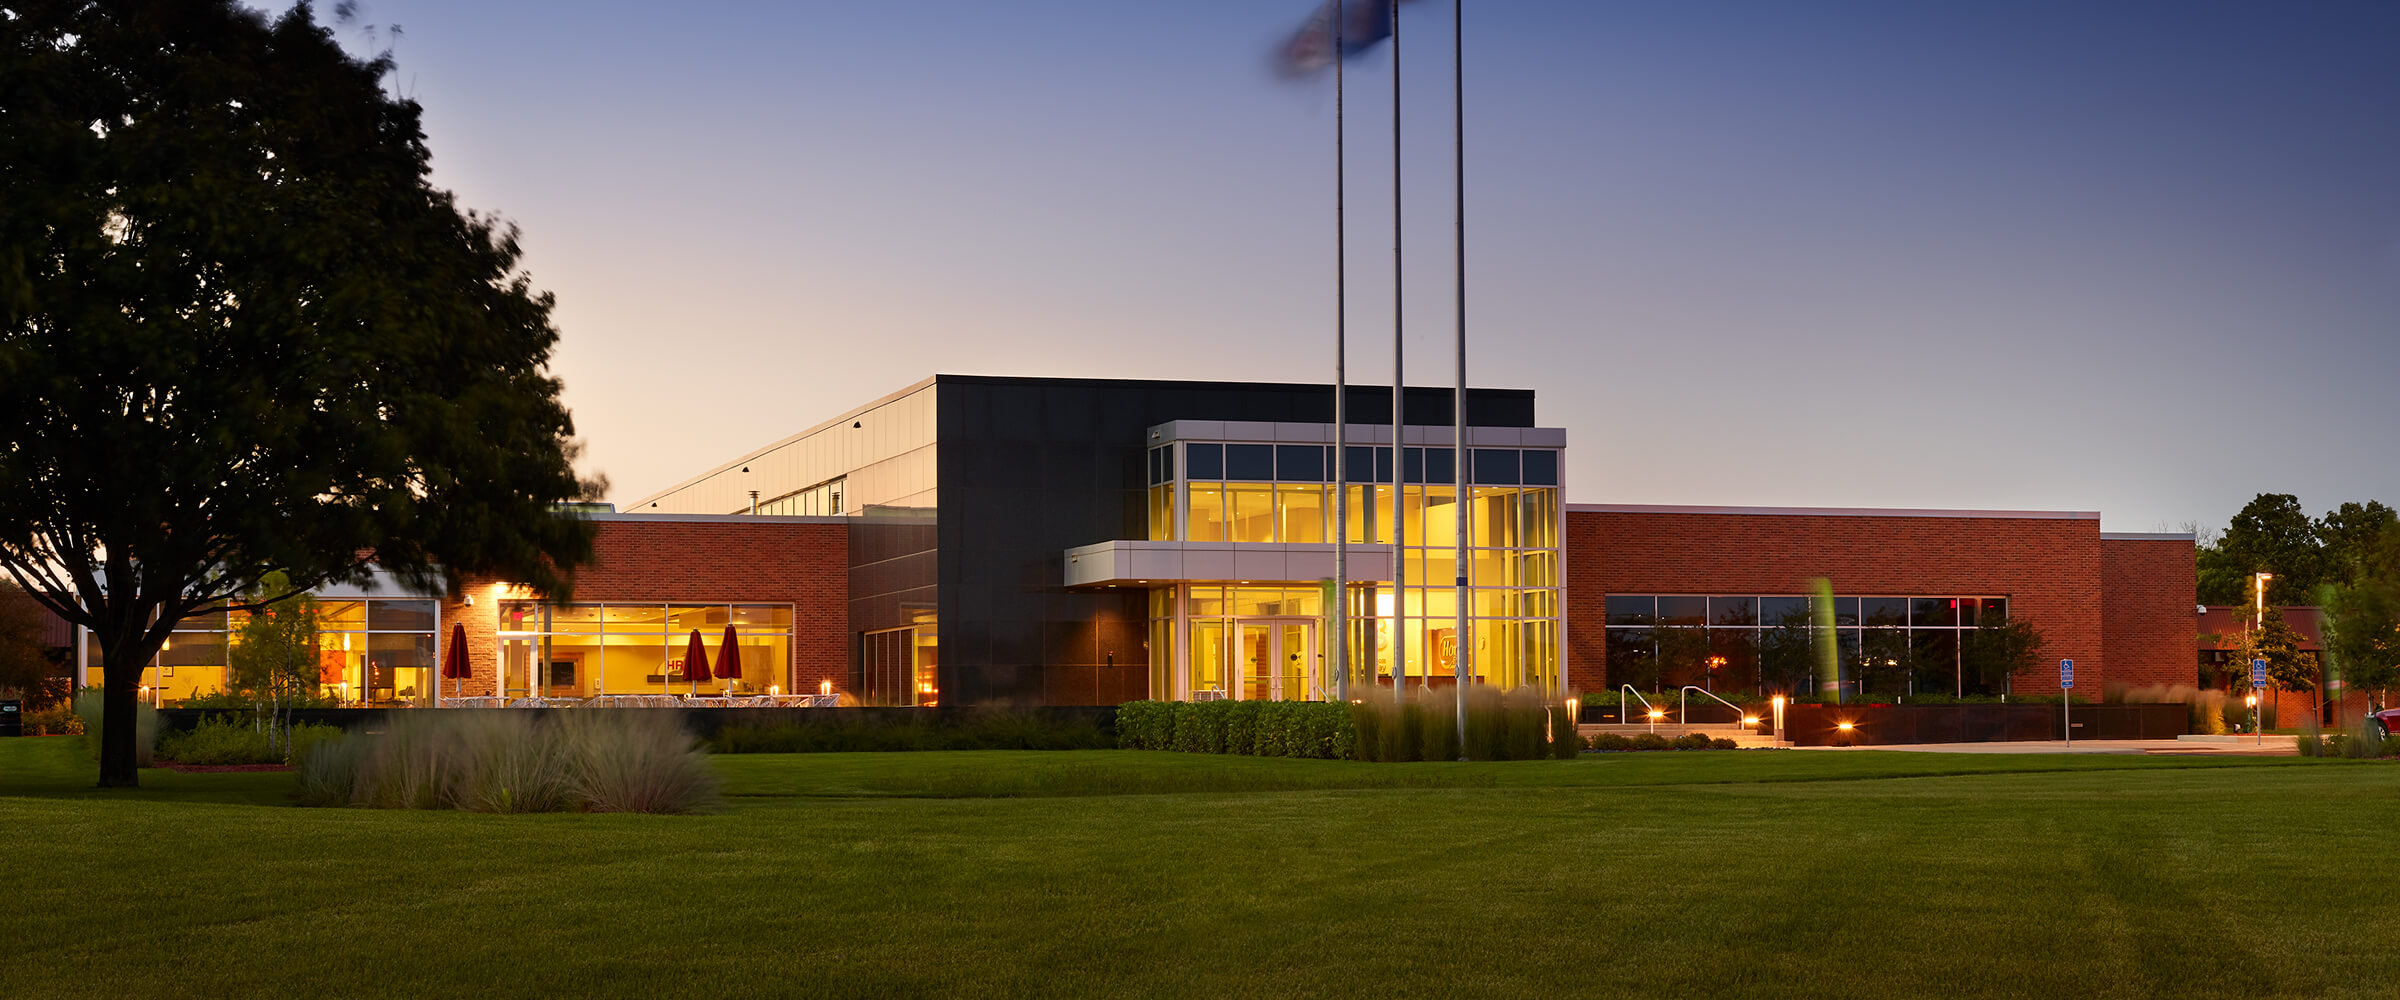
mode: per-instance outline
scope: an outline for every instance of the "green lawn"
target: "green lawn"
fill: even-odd
[[[289,776],[145,774],[140,792],[100,792],[74,738],[0,740],[0,996],[1086,996],[2391,997],[2400,989],[2400,766],[2339,760],[1945,755],[1861,752],[1652,753],[1530,763],[1379,765],[1118,752],[750,756],[719,758],[731,805],[713,817],[508,816],[297,809],[282,804]]]

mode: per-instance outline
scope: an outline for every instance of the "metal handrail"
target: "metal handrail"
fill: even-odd
[[[1737,721],[1743,717],[1741,708],[1703,688],[1693,685],[1684,685],[1679,692],[1678,725],[1688,725],[1688,692],[1698,691],[1706,697],[1716,701],[1735,711]]]
[[[1644,705],[1646,716],[1646,723],[1653,732],[1655,728],[1655,718],[1650,715],[1657,710],[1640,693],[1629,684],[1622,684],[1620,688],[1620,712],[1618,718],[1620,725],[1625,723],[1626,706],[1624,696],[1629,693]]]

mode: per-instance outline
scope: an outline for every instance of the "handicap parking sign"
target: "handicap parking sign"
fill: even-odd
[[[2251,681],[2254,689],[2262,689],[2267,686],[2266,681],[2266,660],[2261,658],[2251,660]]]
[[[2060,686],[2064,689],[2071,689],[2074,685],[2074,661],[2070,659],[2061,659],[2060,664]]]

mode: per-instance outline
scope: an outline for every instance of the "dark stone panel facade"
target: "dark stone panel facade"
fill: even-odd
[[[1072,593],[1063,588],[1062,551],[1073,546],[1145,535],[1146,428],[1183,419],[1331,423],[1333,396],[1331,385],[940,376],[936,380],[940,683],[944,705],[991,704],[1107,705],[1148,695],[1147,596],[1139,592]],[[1534,395],[1530,390],[1468,390],[1468,422],[1474,426],[1534,427]],[[1407,424],[1450,425],[1450,390],[1410,388],[1403,401]],[[1393,397],[1389,387],[1354,386],[1349,393],[1349,418],[1353,424],[1389,424]]]

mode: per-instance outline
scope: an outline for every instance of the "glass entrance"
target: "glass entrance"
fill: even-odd
[[[1247,700],[1313,700],[1322,698],[1315,623],[1309,620],[1273,619],[1243,619],[1236,622],[1239,638],[1233,648],[1241,681],[1236,697]]]
[[[502,642],[500,695],[512,700],[529,696],[535,685],[534,675],[539,654],[538,639],[512,638]]]

